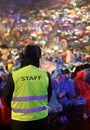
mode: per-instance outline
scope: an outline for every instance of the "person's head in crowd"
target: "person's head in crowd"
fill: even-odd
[[[8,53],[6,52],[10,49],[9,48],[6,44],[2,44],[0,47],[2,50],[2,54],[4,53]]]
[[[0,76],[2,80],[2,82],[6,82],[7,78],[7,74],[4,72],[0,71]]]
[[[67,68],[63,70],[63,75],[68,78],[71,76],[70,70]]]
[[[1,59],[5,61],[5,60],[10,59],[12,58],[9,57],[10,53],[10,48],[5,44],[4,44],[0,46],[1,50]]]
[[[56,68],[53,72],[52,77],[52,79],[56,79],[56,80],[60,81],[60,80],[62,73],[61,69],[60,68]]]
[[[21,67],[23,67],[29,65],[33,65],[37,67],[39,67],[39,61],[41,57],[41,48],[37,45],[35,45],[31,44],[33,45],[29,44],[31,45],[26,45],[23,50],[20,57],[21,57]]]
[[[69,47],[71,48],[69,49],[71,53],[74,53],[74,48],[73,47]]]

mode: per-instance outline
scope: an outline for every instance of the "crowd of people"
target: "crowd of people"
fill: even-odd
[[[48,57],[48,53],[44,54],[43,50],[42,48],[42,52],[40,62],[40,68],[43,70],[47,71],[50,75],[51,80],[52,84],[52,96],[50,102],[48,103],[48,107],[50,118],[49,116],[50,123],[53,122],[56,117],[61,124],[66,124],[70,121],[68,120],[75,120],[81,117],[85,119],[87,119],[90,115],[90,98],[89,94],[90,88],[90,63],[86,61],[81,56],[79,60],[77,60],[77,58],[73,53],[73,52],[72,48],[67,51],[70,51],[71,51],[71,59],[70,56],[70,52],[69,53],[69,60],[67,60],[68,54],[68,52],[65,59],[61,58],[59,52],[57,54],[57,51],[55,52],[56,54],[52,56]],[[17,70],[21,69],[25,63],[27,62],[20,60],[25,58],[24,57],[22,54],[23,48],[19,50],[15,48],[13,51],[7,46],[3,44],[1,47],[1,54],[0,73],[0,109],[7,109],[3,107],[5,105],[3,101],[3,91],[5,86],[7,82],[8,76]],[[82,116],[78,115],[80,116],[77,115],[78,111],[82,114]],[[10,115],[6,118],[6,119],[10,118]],[[3,119],[2,116],[1,119]]]
[[[52,111],[49,112],[52,113],[58,113],[58,119],[60,123],[65,125],[66,124],[71,120],[77,120],[81,118],[86,119],[90,116],[89,106],[90,102],[89,101],[90,81],[90,63],[88,67],[85,66],[87,65],[82,65],[84,66],[83,69],[76,71],[76,74],[71,73],[69,69],[67,69],[67,68],[62,71],[60,68],[56,68],[52,74],[51,76],[52,80],[52,88],[55,94],[55,95],[52,101],[52,98],[49,104],[49,107],[52,107]],[[53,105],[57,98],[58,104]],[[53,120],[55,119],[55,116],[51,116]],[[81,65],[80,67],[82,68]],[[61,104],[62,106],[59,105]],[[77,114],[79,113],[80,115]]]
[[[6,43],[10,46],[23,45],[32,43],[33,41],[37,44],[39,44],[43,47],[48,47],[48,45],[51,49],[55,47],[53,46],[58,46],[59,49],[67,49],[67,46],[71,46],[74,48],[81,47],[79,48],[84,50],[86,49],[85,47],[89,45],[90,39],[90,25],[89,27],[90,21],[90,6],[88,1],[87,5],[80,7],[78,5],[74,5],[74,1],[73,1],[67,5],[57,4],[59,5],[55,7],[48,7],[44,9],[39,9],[37,8],[36,10],[24,9],[19,9],[15,10],[11,8],[5,11],[2,11],[0,14],[0,42]],[[89,47],[86,51],[90,51]]]

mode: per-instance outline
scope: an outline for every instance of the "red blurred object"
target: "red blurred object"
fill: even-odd
[[[67,54],[63,54],[62,56],[62,60],[63,58],[65,61]]]
[[[6,125],[7,123],[7,125],[11,124],[11,110],[5,105],[3,97],[2,99],[1,97],[2,107],[0,110],[0,116],[1,114],[0,119],[0,125]]]

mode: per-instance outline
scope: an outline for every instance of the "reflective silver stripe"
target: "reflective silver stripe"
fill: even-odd
[[[47,109],[47,107],[43,106],[45,107],[34,108],[30,108],[26,109],[28,108],[22,109],[17,109],[19,108],[11,109],[15,112],[20,113],[30,113],[39,112]]]
[[[47,99],[47,95],[43,95],[45,96],[35,96],[23,97],[14,97],[13,96],[12,101],[27,101],[38,100],[42,100]]]

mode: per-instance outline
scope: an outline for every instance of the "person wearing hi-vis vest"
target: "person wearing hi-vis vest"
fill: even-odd
[[[21,67],[20,69],[15,71],[10,74],[9,74],[7,82],[4,89],[4,100],[6,105],[11,108],[12,130],[37,130],[35,129],[44,130],[48,130],[48,109],[47,105],[50,100],[52,92],[52,87],[51,83],[50,74],[47,72],[41,69],[39,64],[40,64],[41,53],[41,49],[39,46],[35,45],[31,44],[33,45],[26,45],[23,49],[22,53],[21,54]]]

